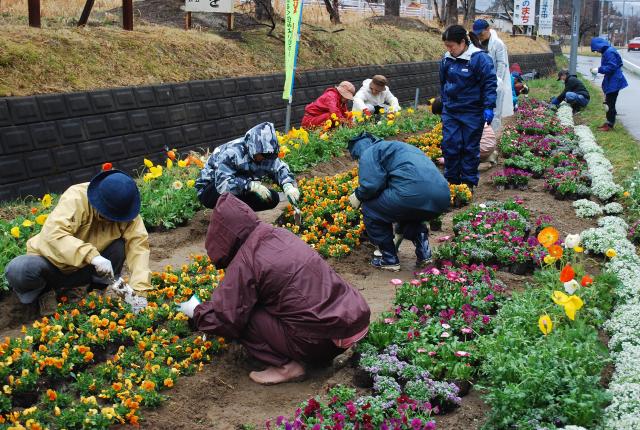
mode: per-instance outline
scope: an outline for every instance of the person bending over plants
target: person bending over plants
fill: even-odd
[[[265,370],[250,372],[249,377],[257,383],[268,385],[299,380],[305,376],[304,363],[324,364],[343,352],[367,334],[370,318],[370,309],[361,294],[340,277],[316,251],[291,232],[261,221],[249,207],[230,193],[225,193],[219,199],[211,217],[206,238],[207,253],[216,267],[226,269],[224,278],[213,292],[211,300],[203,303],[195,296],[179,305],[179,310],[192,319],[197,329],[206,333],[238,340],[251,355],[268,366]]]
[[[255,211],[261,211],[275,208],[279,202],[278,193],[266,187],[261,181],[262,177],[269,176],[281,186],[289,201],[293,204],[297,204],[300,194],[296,181],[287,164],[278,158],[279,145],[273,123],[266,122],[257,125],[250,129],[244,136],[217,147],[208,159],[195,184],[198,198],[203,205],[208,208],[214,208],[217,201],[223,193],[230,192],[247,204]]]
[[[447,182],[433,163],[422,150],[412,145],[397,141],[385,141],[365,132],[350,140],[348,148],[353,158],[359,160],[359,186],[349,198],[350,204],[357,210],[361,205],[367,235],[370,241],[379,248],[380,256],[374,256],[370,263],[375,267],[398,272],[400,265],[396,245],[401,239],[394,240],[393,223],[397,223],[397,232],[400,237],[411,240],[416,248],[417,266],[425,265],[430,261],[432,253],[428,241],[427,221],[434,219],[447,210],[450,204],[450,194]]]
[[[590,100],[590,94],[585,86],[576,75],[571,75],[568,69],[564,69],[558,72],[558,81],[564,81],[564,90],[560,95],[551,99],[551,104],[558,106],[565,100],[571,106],[574,113],[587,106]]]
[[[313,102],[306,106],[303,118],[301,123],[302,127],[309,128],[322,126],[328,120],[337,119],[337,121],[344,122],[348,121],[347,115],[348,109],[347,102],[354,99],[354,94],[356,93],[355,86],[348,81],[343,81],[335,87],[331,87],[324,91],[324,93]]]
[[[150,279],[148,234],[140,214],[140,194],[134,180],[120,170],[108,170],[98,174],[90,182],[73,185],[63,193],[57,205],[45,221],[41,231],[27,242],[27,254],[14,258],[4,269],[9,286],[16,294],[21,303],[28,304],[38,301],[40,314],[44,316],[53,314],[57,308],[57,292],[71,300],[79,299],[86,294],[88,288],[102,290],[119,277],[125,259],[131,273],[130,284],[134,291],[152,290]]]
[[[353,99],[353,111],[359,111],[363,112],[367,111],[371,114],[380,114],[386,112],[396,112],[401,110],[398,100],[391,92],[388,86],[388,82],[386,77],[381,75],[376,75],[371,78],[363,81],[362,87],[358,90]]]

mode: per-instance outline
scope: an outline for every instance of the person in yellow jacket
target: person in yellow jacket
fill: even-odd
[[[38,300],[41,316],[53,314],[57,307],[57,294],[78,297],[89,289],[103,289],[119,276],[125,260],[131,274],[129,285],[137,292],[151,289],[150,279],[148,234],[140,216],[140,198],[139,191],[133,179],[121,171],[109,170],[98,174],[88,183],[73,185],[63,193],[57,205],[46,220],[40,233],[30,239],[27,243],[27,254],[15,258],[6,266],[5,273],[9,286],[16,294],[21,303],[28,304]]]

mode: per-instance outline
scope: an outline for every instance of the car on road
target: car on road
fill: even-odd
[[[637,37],[629,41],[628,46],[628,51],[640,51],[640,37]]]

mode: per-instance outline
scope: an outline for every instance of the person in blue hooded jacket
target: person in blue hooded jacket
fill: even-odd
[[[198,198],[203,205],[208,208],[214,208],[219,197],[224,193],[228,192],[233,194],[248,205],[255,211],[261,211],[275,208],[279,202],[278,193],[268,188],[260,182],[266,175],[281,186],[288,200],[293,204],[297,204],[300,194],[296,181],[287,164],[278,158],[279,145],[273,123],[264,122],[259,124],[248,130],[244,136],[217,147],[208,159],[195,184]]]
[[[601,86],[605,95],[605,103],[607,107],[606,122],[597,129],[603,131],[609,131],[614,127],[616,119],[616,104],[619,91],[628,86],[627,82],[622,71],[623,62],[621,57],[617,50],[613,47],[604,39],[595,36],[591,41],[591,48],[592,52],[598,52],[602,55],[600,67],[591,69],[593,73],[599,73],[605,75]]]
[[[397,223],[396,232],[404,238],[413,241],[418,266],[427,264],[431,257],[426,221],[433,219],[447,210],[450,204],[450,195],[447,182],[435,165],[420,149],[406,143],[397,141],[385,141],[365,132],[350,140],[348,148],[353,158],[359,160],[359,186],[349,198],[351,206],[357,209],[361,207],[366,231],[370,241],[379,248],[380,256],[375,256],[370,263],[375,267],[395,271],[401,269],[394,238],[393,223]]]
[[[452,25],[445,30],[442,39],[448,51],[440,63],[440,80],[443,109],[442,117],[443,131],[442,149],[445,162],[444,176],[452,184],[466,184],[472,189],[479,183],[478,167],[480,160],[480,141],[485,123],[490,125],[493,119],[497,95],[497,78],[492,59],[486,52],[479,48],[479,42],[475,33],[468,34],[465,28],[459,25]]]

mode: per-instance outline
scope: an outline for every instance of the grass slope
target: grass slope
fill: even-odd
[[[28,28],[24,23],[4,22],[0,39],[0,96],[14,96],[83,90],[119,86],[138,85],[281,72],[283,68],[284,46],[282,39],[283,28],[280,24],[276,30],[277,37],[269,37],[264,29],[243,31],[241,41],[225,39],[211,32],[187,31],[175,28],[136,24],[135,32],[126,32],[115,26],[107,25],[80,29],[67,25],[37,29]],[[439,34],[417,29],[403,28],[391,25],[360,22],[343,25],[344,31],[333,33],[314,30],[305,26],[303,30],[299,60],[300,70],[429,60],[440,58],[444,50]],[[511,53],[547,52],[548,48],[543,41],[504,37]]]

